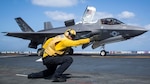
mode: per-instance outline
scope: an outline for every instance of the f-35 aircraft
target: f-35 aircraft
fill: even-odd
[[[82,19],[83,20],[78,23],[75,23],[74,19],[63,22],[65,23],[65,26],[56,28],[53,28],[50,22],[45,22],[44,25],[44,29],[36,32],[20,17],[16,18],[15,19],[19,26],[23,32],[6,32],[6,36],[10,36],[20,38],[27,40],[30,40],[28,47],[31,48],[37,49],[37,47],[39,44],[43,44],[47,39],[57,35],[62,34],[69,28],[76,30],[77,34],[76,40],[77,39],[90,37],[96,35],[100,38],[96,39],[95,40],[95,41],[88,44],[81,45],[83,49],[91,45],[92,49],[98,48],[98,47],[102,46],[103,49],[100,51],[100,55],[104,57],[107,53],[104,48],[105,44],[122,41],[127,40],[140,35],[148,31],[148,30],[145,29],[140,27],[128,25],[114,18],[103,18],[96,21],[93,21],[93,18],[95,14],[96,10],[96,8],[91,6],[88,6],[85,11],[83,15]],[[73,54],[73,50],[71,47],[68,51],[69,54]],[[40,47],[37,52],[38,54],[39,56],[42,50]]]

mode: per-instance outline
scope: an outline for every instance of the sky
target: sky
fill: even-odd
[[[127,24],[138,26],[148,29],[150,29],[150,16],[149,18],[150,12],[150,5],[149,7],[150,0],[0,0],[0,32],[21,32],[20,28],[19,27],[15,21],[14,18],[18,17],[22,17],[33,29],[35,31],[42,30],[43,28],[43,22],[47,21],[51,21],[54,27],[64,26],[64,21],[67,20],[71,19],[75,19],[75,23],[80,21],[86,7],[89,6],[94,6],[96,9],[96,13],[94,19],[99,19],[108,17],[112,17],[118,19]],[[132,50],[132,51],[141,50],[150,51],[150,32],[147,32],[147,33],[129,40],[110,44],[107,44],[105,47],[106,50],[111,51],[118,51],[123,50],[127,51]],[[25,40],[18,38],[4,36],[5,34],[4,33],[0,33],[0,51],[37,51],[34,49],[28,48],[29,40]],[[83,50],[85,51],[89,51],[93,50],[89,47],[85,49]],[[81,47],[76,47],[78,48],[73,48],[76,50],[81,50]],[[101,49],[102,48],[98,48],[93,51],[100,51]]]

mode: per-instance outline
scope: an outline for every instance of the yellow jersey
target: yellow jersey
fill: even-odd
[[[77,46],[91,42],[90,41],[90,39],[88,38],[84,39],[74,40],[69,39],[64,35],[59,35],[52,38],[49,38],[44,44],[42,47],[46,50],[44,50],[43,58],[47,56],[55,56],[64,54],[66,48],[70,47]]]

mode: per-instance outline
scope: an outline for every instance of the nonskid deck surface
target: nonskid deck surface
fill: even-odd
[[[140,56],[132,55],[133,56],[125,55],[112,55],[103,57],[96,55],[88,55],[78,54],[72,56],[74,60],[73,64],[69,67],[69,68],[64,74],[68,77],[67,82],[60,83],[63,84],[150,84],[150,72],[149,74],[150,68],[150,55],[138,55]],[[35,56],[0,56],[0,84],[28,84],[54,84],[48,79],[27,79],[26,75],[33,72],[37,72],[42,70],[45,69],[45,66],[43,66],[42,62],[37,62],[35,61],[41,57]]]

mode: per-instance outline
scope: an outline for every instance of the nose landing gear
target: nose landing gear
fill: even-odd
[[[106,56],[108,52],[106,50],[105,52],[105,47],[106,46],[102,45],[102,50],[100,52],[100,56]]]
[[[106,56],[107,54],[108,53],[104,50],[101,50],[100,52],[100,56]]]

